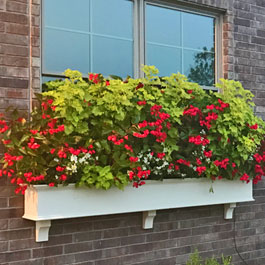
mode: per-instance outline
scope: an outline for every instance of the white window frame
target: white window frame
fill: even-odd
[[[150,4],[173,9],[184,12],[194,13],[195,14],[211,17],[215,19],[215,80],[217,83],[219,79],[223,77],[223,53],[222,40],[223,30],[222,32],[223,24],[223,9],[213,9],[206,6],[189,3],[177,0],[132,0],[134,6],[133,11],[133,17],[134,21],[133,25],[134,29],[133,33],[134,41],[134,45],[133,49],[134,55],[133,62],[134,78],[144,78],[144,73],[140,70],[145,63],[145,5]],[[47,76],[56,77],[63,77],[63,75],[59,76],[58,74],[48,73],[43,73],[42,69],[44,69],[42,65],[44,61],[43,54],[43,50],[41,49],[41,56],[42,60],[41,69],[41,77]],[[44,0],[42,0],[41,7],[42,11],[41,26],[41,30],[44,23],[44,14],[42,6]],[[41,48],[43,43],[43,34],[41,34]],[[209,87],[203,86],[203,88],[207,89],[211,89],[214,87]]]

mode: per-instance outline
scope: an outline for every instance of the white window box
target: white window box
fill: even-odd
[[[156,210],[197,206],[224,204],[224,219],[232,219],[232,214],[237,202],[253,201],[252,192],[252,181],[248,184],[239,181],[219,180],[212,182],[206,179],[186,179],[182,180],[170,179],[171,180],[157,181],[147,181],[147,184],[142,186],[137,189],[129,185],[122,191],[115,188],[106,191],[86,188],[75,188],[74,183],[68,186],[52,187],[45,185],[35,185],[28,188],[25,193],[25,212],[23,218],[36,221],[36,242],[48,241],[48,234],[51,220],[69,218],[125,213],[136,212],[143,212],[143,229],[149,229],[153,227],[153,220],[156,214]],[[208,192],[212,184],[213,192]]]

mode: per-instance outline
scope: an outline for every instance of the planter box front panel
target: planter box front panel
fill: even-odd
[[[179,180],[148,181],[146,185],[136,188],[128,186],[123,191],[115,188],[106,191],[86,188],[75,188],[74,184],[65,187],[51,188],[45,185],[34,186],[27,189],[25,195],[25,213],[23,217],[32,220],[47,220],[78,217],[134,212],[187,207],[220,204],[224,204],[249,201],[253,200],[252,193],[252,183],[247,184],[240,181],[230,181],[226,180],[216,181],[212,183],[209,180],[195,179]],[[212,184],[214,193],[208,192]]]

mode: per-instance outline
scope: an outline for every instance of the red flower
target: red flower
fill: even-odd
[[[137,104],[140,105],[146,105],[146,101],[145,100],[143,101],[138,101]]]
[[[200,159],[198,158],[196,158],[196,161],[197,165],[201,165],[202,163]]]
[[[130,162],[133,162],[131,163],[136,162],[138,161],[138,157],[131,157],[129,158]]]
[[[187,90],[188,95],[189,94],[192,94],[193,92],[193,90]]]
[[[51,187],[54,187],[55,184],[53,183],[49,183],[50,188]]]
[[[209,158],[213,157],[212,156],[212,151],[207,151],[209,152],[205,151],[204,150],[204,155]]]
[[[195,107],[192,105],[190,105],[190,107],[188,109],[184,110],[183,115],[196,116],[197,114],[201,114],[201,110],[199,108]]]
[[[133,136],[137,137],[138,138],[146,138],[148,136],[149,132],[149,130],[146,130],[142,133],[144,134],[142,134],[135,132],[134,131]]]
[[[52,154],[56,151],[55,150],[54,148],[50,150],[51,155]]]
[[[197,167],[196,170],[198,173],[198,175],[201,175],[206,169],[206,167],[204,166],[200,167]]]
[[[260,163],[262,160],[263,159],[262,156],[257,153],[253,155],[253,156],[258,163]]]
[[[3,144],[7,145],[7,144],[11,143],[11,140],[3,140],[3,142],[2,140]]]
[[[189,167],[190,165],[190,161],[187,161],[183,159],[178,159],[176,162],[180,164],[181,164],[185,165]]]
[[[250,179],[249,181],[249,177],[245,172],[242,177],[241,176],[240,180],[245,181],[248,183],[249,183]]]
[[[257,123],[253,125],[248,128],[256,130],[258,129],[258,124]]]
[[[56,169],[56,171],[60,172],[64,171],[65,168],[60,166],[57,166]]]
[[[64,181],[67,180],[67,176],[64,174],[60,176],[60,180]]]
[[[109,86],[110,84],[109,80],[106,80],[105,84],[107,85],[105,86]]]
[[[161,159],[165,156],[165,153],[158,153],[157,156],[160,160]]]

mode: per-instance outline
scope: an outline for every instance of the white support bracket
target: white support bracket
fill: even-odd
[[[142,225],[143,229],[149,229],[153,228],[153,222],[156,215],[156,210],[151,210],[153,211],[147,211],[143,212],[143,223]]]
[[[233,213],[235,206],[236,208],[236,203],[230,203],[228,204],[224,204],[224,219],[232,219],[233,217]]]
[[[49,235],[49,231],[51,224],[51,220],[46,220],[42,221],[36,221],[35,228],[36,242],[41,242],[48,241]]]

